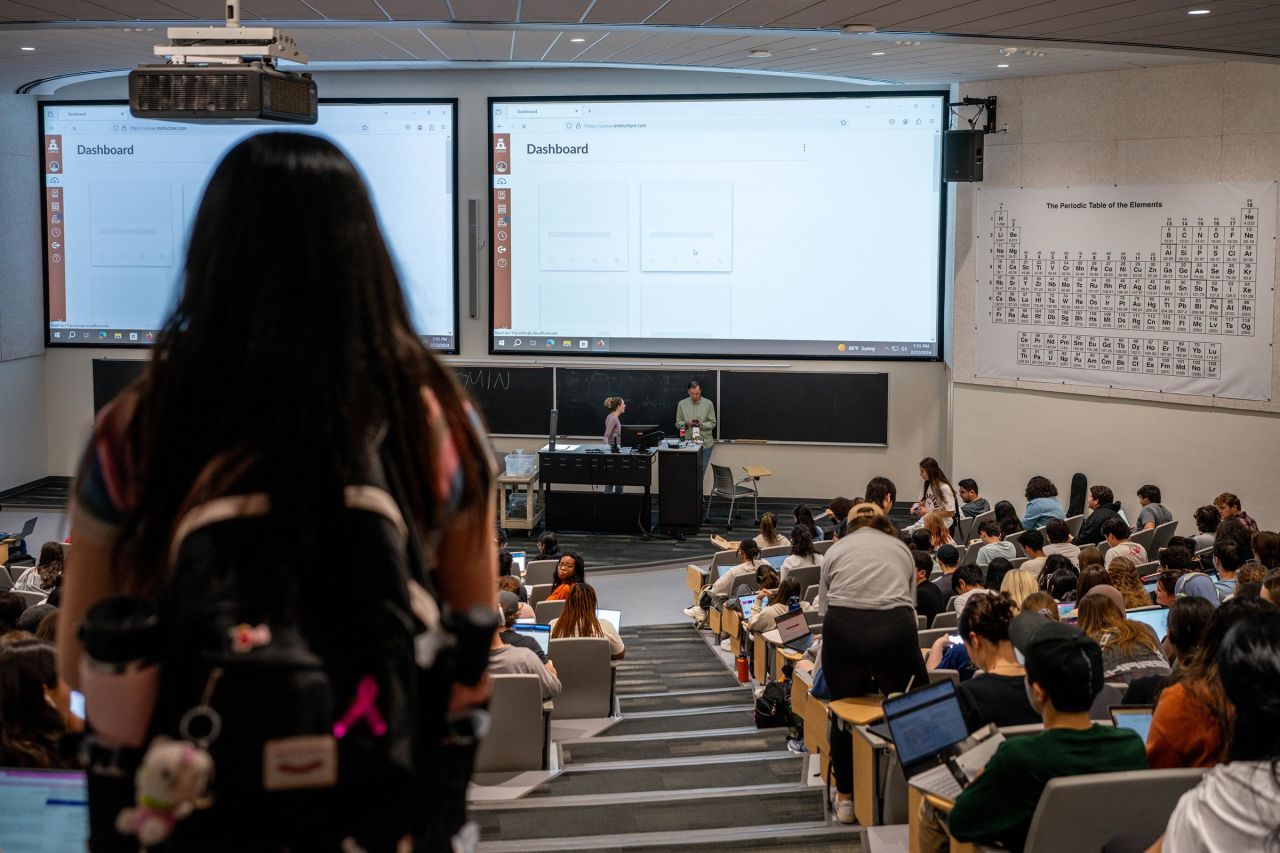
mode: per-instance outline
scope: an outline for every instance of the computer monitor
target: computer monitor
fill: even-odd
[[[89,824],[85,773],[80,771],[56,771],[3,768],[0,772],[0,846],[7,850],[37,853],[87,849]]]
[[[641,424],[637,425],[622,425],[622,446],[643,448],[655,446],[664,436],[658,424]]]

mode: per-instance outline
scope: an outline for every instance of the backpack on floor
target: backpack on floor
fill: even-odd
[[[790,702],[790,682],[769,681],[755,701],[754,718],[757,728],[790,727],[793,723],[793,715]]]

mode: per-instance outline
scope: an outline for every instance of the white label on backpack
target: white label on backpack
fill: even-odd
[[[337,779],[337,743],[334,737],[326,735],[312,736],[301,736],[268,741],[263,746],[263,787],[267,790],[289,790],[335,786]]]

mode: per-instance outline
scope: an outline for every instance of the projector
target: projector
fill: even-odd
[[[223,65],[144,65],[130,72],[128,82],[131,115],[140,118],[225,122],[239,120],[315,124],[318,118],[317,85],[310,75],[281,71],[259,61],[245,64]]]
[[[240,21],[240,0],[225,0],[225,26],[172,27],[166,32],[171,42],[153,47],[155,55],[169,58],[165,65],[142,65],[129,73],[130,110],[133,117],[211,122],[246,121],[315,124],[318,119],[317,87],[310,75],[277,70],[274,63],[279,59],[305,64],[309,61],[291,35],[270,27],[244,27]]]

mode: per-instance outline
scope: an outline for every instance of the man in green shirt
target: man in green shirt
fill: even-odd
[[[1011,622],[1009,632],[1019,661],[1025,664],[1028,696],[1043,718],[1045,731],[1040,735],[1013,737],[999,747],[980,776],[960,794],[946,821],[951,836],[962,841],[998,842],[1011,851],[1023,851],[1031,821],[1046,784],[1055,777],[1148,769],[1143,739],[1130,730],[1092,724],[1087,713],[1103,685],[1103,668],[1100,647],[1075,627],[1055,622],[1038,613],[1022,613]],[[925,842],[926,830],[922,819],[921,841]],[[934,849],[922,843],[921,850]]]
[[[714,405],[710,400],[703,398],[700,384],[696,380],[689,382],[687,389],[689,397],[678,404],[676,415],[676,428],[685,430],[685,440],[693,440],[693,428],[697,426],[702,446],[700,457],[700,476],[704,475],[710,459],[715,439],[716,418]]]

